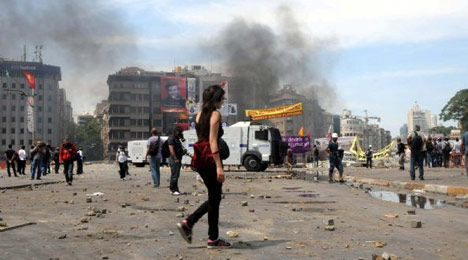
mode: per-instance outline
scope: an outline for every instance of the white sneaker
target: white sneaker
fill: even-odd
[[[170,193],[175,196],[179,196],[181,193],[177,191],[174,191]]]

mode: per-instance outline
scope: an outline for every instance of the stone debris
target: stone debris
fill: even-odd
[[[411,227],[414,228],[421,228],[422,226],[422,225],[421,221],[411,221]]]
[[[109,259],[109,257],[107,256],[102,256],[102,259]]]
[[[336,228],[332,225],[326,225],[325,228],[325,230],[330,231],[334,231],[335,229]]]
[[[286,246],[286,249],[291,250],[293,248],[290,246]]]
[[[251,213],[255,212],[255,209],[249,209],[250,214]]]
[[[381,248],[387,245],[386,244],[386,243],[382,241],[376,241],[375,240],[374,245],[376,248]]]
[[[63,239],[67,238],[67,234],[65,234],[58,236],[57,239]]]
[[[267,241],[268,239],[267,235],[266,237],[265,235],[263,238],[264,241]]]
[[[390,218],[394,219],[399,217],[399,215],[397,214],[385,214],[384,216],[388,218]]]
[[[326,224],[326,225],[330,226],[334,226],[334,219],[329,219],[325,222]]]
[[[176,216],[176,217],[181,218],[183,218],[185,216],[184,213],[178,213]]]
[[[416,210],[414,209],[410,210],[408,210],[407,213],[409,215],[415,215],[416,214]]]
[[[88,223],[89,222],[89,218],[85,217],[84,217],[80,219],[80,222],[83,223]]]
[[[179,198],[175,198],[174,201],[174,203],[179,203],[180,201],[180,199]]]
[[[255,197],[256,196],[252,194],[251,196],[250,194],[250,198],[254,199]]]
[[[186,199],[185,201],[184,199],[184,204],[189,204],[190,203],[188,199]]]
[[[87,197],[86,200],[87,203],[92,203],[92,198],[91,197]]]
[[[96,216],[96,213],[92,211],[90,212],[89,212],[85,215],[88,216]]]
[[[1,221],[0,223],[0,227],[7,227],[8,226],[6,222]]]
[[[228,230],[226,234],[231,238],[235,238],[239,236],[239,233],[235,231],[230,230],[229,232]]]
[[[248,206],[248,202],[246,201],[242,201],[241,204],[241,206]]]
[[[143,196],[142,201],[148,201],[151,200],[147,197],[144,197]]]
[[[174,232],[170,231],[169,230],[169,235],[172,236],[174,235]]]
[[[267,198],[267,199],[272,197],[268,195],[264,197]]]
[[[187,209],[183,206],[181,206],[176,209],[180,212],[183,212]]]

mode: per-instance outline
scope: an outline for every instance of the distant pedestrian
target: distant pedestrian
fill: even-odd
[[[459,138],[456,138],[455,142],[453,146],[452,156],[454,164],[456,168],[460,167],[462,160],[461,146],[460,143]]]
[[[36,176],[36,180],[41,180],[41,177],[45,170],[44,160],[45,160],[46,155],[47,151],[46,150],[46,146],[43,142],[39,141],[38,141],[36,146],[35,146],[31,152],[32,157],[31,170],[31,180],[33,180]],[[37,171],[37,176],[36,174]]]
[[[445,137],[444,142],[442,147],[443,155],[443,165],[445,168],[449,168],[450,160],[450,156],[452,149],[452,147],[449,141],[449,138],[447,137]]]
[[[16,155],[17,157],[15,150],[12,149],[12,144],[8,145],[8,149],[5,151],[5,155],[7,167],[7,172],[9,177],[11,177],[11,173],[10,168],[11,168],[13,172],[15,177],[18,177],[16,171]]]
[[[437,143],[435,147],[436,151],[436,155],[437,165],[438,167],[442,167],[443,163],[443,143],[441,138],[438,138]]]
[[[461,140],[460,149],[461,149],[461,153],[465,155],[465,162],[466,174],[468,178],[468,131],[466,131],[463,135]]]
[[[326,149],[326,152],[329,153],[329,160],[330,164],[329,173],[329,183],[333,183],[334,181],[333,175],[335,167],[336,169],[337,167],[339,174],[339,181],[340,183],[344,183],[343,176],[344,169],[343,168],[342,162],[339,155],[338,134],[334,133],[332,135],[332,141],[330,141]]]
[[[149,164],[153,181],[153,187],[156,188],[160,187],[160,167],[162,155],[161,154],[161,150],[163,145],[160,136],[159,136],[156,128],[151,129],[151,137],[148,139],[147,144],[147,148],[145,158],[149,158]]]
[[[429,168],[432,167],[433,167],[433,161],[432,157],[434,149],[434,146],[432,141],[432,137],[428,137],[428,138],[426,141],[426,153],[425,166]]]
[[[205,169],[197,171],[203,179],[208,191],[208,200],[201,204],[198,209],[187,218],[178,223],[177,226],[182,236],[188,243],[192,242],[193,227],[204,214],[208,213],[208,233],[209,237],[207,244],[207,248],[227,248],[231,246],[231,243],[219,237],[219,229],[218,225],[219,219],[219,209],[222,193],[222,185],[225,180],[225,176],[221,159],[219,154],[220,150],[217,139],[221,138],[224,132],[221,126],[221,114],[216,110],[222,107],[224,100],[224,90],[219,86],[213,85],[203,91],[203,105],[201,110],[196,117],[196,130],[199,141],[209,142],[209,146],[213,160],[212,164]]]
[[[25,175],[26,162],[27,158],[27,154],[25,150],[25,146],[23,145],[19,151],[18,149],[18,174]]]
[[[83,155],[83,151],[81,147],[80,147],[77,152],[77,174],[79,175],[83,173],[83,162],[84,158]]]
[[[405,169],[404,166],[406,154],[406,148],[404,143],[402,143],[401,138],[397,138],[397,154],[399,158],[398,162],[400,167],[399,168],[400,170],[404,170]]]
[[[315,146],[314,144],[314,147],[312,151],[313,158],[313,162],[315,167],[318,167],[319,159],[319,149],[316,144]]]
[[[120,146],[117,152],[116,157],[116,161],[119,165],[119,169],[120,179],[124,181],[128,171],[128,154],[124,146]]]
[[[65,139],[65,140],[61,145],[59,157],[59,162],[64,164],[64,173],[67,184],[71,186],[73,181],[73,175],[74,161],[76,160],[77,154],[76,146],[71,142],[67,139]]]
[[[178,181],[182,164],[181,162],[184,152],[181,141],[183,137],[183,129],[179,126],[175,126],[172,136],[169,136],[167,141],[168,143],[170,154],[169,161],[169,165],[171,169],[170,186],[169,188],[171,192],[171,194],[176,196],[181,194],[178,185]]]
[[[415,167],[417,166],[419,170],[419,179],[424,181],[424,170],[423,151],[426,151],[424,141],[425,137],[420,131],[420,126],[416,124],[415,130],[408,135],[407,142],[409,145],[411,150],[410,169],[410,174],[411,180],[415,180]]]
[[[59,158],[60,154],[59,148],[56,147],[53,154],[54,166],[55,174],[58,174],[59,172],[60,166],[60,162]]]
[[[366,168],[372,168],[373,158],[373,154],[372,145],[369,145],[369,147],[366,152]]]
[[[44,164],[44,176],[50,173],[50,162],[52,158],[52,153],[50,144],[48,144],[45,146],[46,152],[44,159],[43,166]]]

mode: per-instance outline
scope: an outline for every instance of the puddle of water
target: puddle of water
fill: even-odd
[[[446,206],[445,202],[442,200],[438,200],[430,198],[426,198],[425,196],[419,195],[399,193],[388,191],[370,191],[369,194],[374,198],[386,201],[397,203],[402,203],[406,205],[422,209],[433,209],[439,207]]]

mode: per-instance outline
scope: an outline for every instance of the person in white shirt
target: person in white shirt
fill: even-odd
[[[116,161],[119,165],[119,171],[121,180],[124,180],[127,173],[128,165],[127,166],[128,155],[126,151],[124,146],[120,146],[117,152],[116,157]]]
[[[18,150],[18,158],[19,156],[18,165],[18,173],[22,175],[25,175],[25,170],[26,164],[27,154],[25,150],[25,146],[21,146],[21,148],[22,149]]]
[[[81,146],[78,150],[77,155],[77,174],[82,174],[83,172],[83,158],[84,160],[83,153]]]

